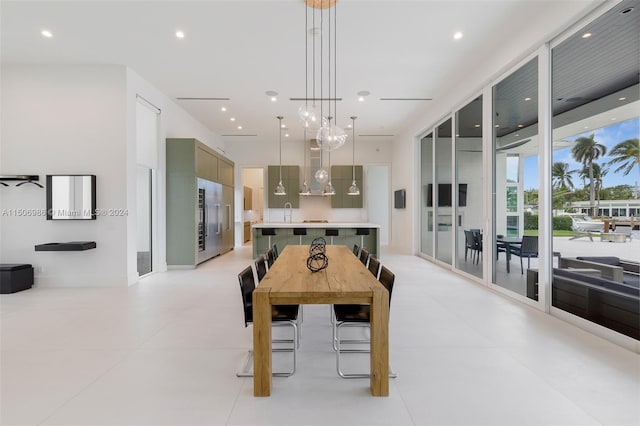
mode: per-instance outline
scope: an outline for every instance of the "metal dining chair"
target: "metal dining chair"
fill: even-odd
[[[343,378],[367,378],[371,375],[367,373],[343,373],[341,366],[341,354],[346,353],[370,353],[370,339],[341,339],[340,332],[343,327],[365,327],[370,328],[370,305],[334,305],[334,309],[335,319],[333,327],[333,333],[334,349],[336,352],[336,366],[338,374]],[[381,266],[379,282],[386,288],[389,294],[389,305],[390,307],[392,293],[395,280],[395,276],[386,266]],[[355,349],[343,349],[342,344],[368,344],[369,348]],[[389,368],[389,377],[394,378],[398,376]]]
[[[291,371],[271,374],[277,377],[288,377],[294,374],[296,370],[296,364],[298,341],[298,327],[297,323],[298,313],[298,305],[272,305],[272,326],[290,326],[293,330],[293,339],[274,339],[271,343],[282,343],[291,344],[291,347],[279,348],[273,348],[271,352],[293,352],[293,366]],[[252,294],[256,287],[252,268],[248,265],[238,276],[242,298],[245,327],[253,323],[253,313]],[[253,351],[249,350],[245,366],[241,372],[235,374],[239,377],[254,377],[250,370],[253,357]]]
[[[381,263],[378,259],[373,256],[370,255],[369,260],[368,269],[373,275],[376,279],[378,279]]]

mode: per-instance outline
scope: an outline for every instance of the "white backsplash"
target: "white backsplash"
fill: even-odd
[[[367,222],[367,214],[366,209],[331,208],[331,201],[330,197],[316,196],[300,196],[300,208],[296,209],[292,209],[292,222],[301,222],[305,220],[326,220],[330,222]],[[265,210],[264,222],[284,222],[284,208],[273,208]]]

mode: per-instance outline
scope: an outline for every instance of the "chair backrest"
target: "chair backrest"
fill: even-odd
[[[395,275],[387,268],[384,265],[381,267],[379,280],[385,287],[389,293],[389,304],[390,306],[393,288],[395,279]]]
[[[521,249],[521,253],[531,253],[538,254],[538,237],[536,236],[523,236],[522,239]]]
[[[473,233],[469,230],[464,230],[466,247],[468,248],[475,249],[476,244],[475,243],[475,239]]]
[[[257,274],[258,281],[261,281],[264,276],[267,272],[266,261],[265,257],[261,254],[254,262]]]
[[[272,248],[270,248],[267,252],[266,254],[267,264],[270,269],[275,261],[275,256]]]
[[[482,251],[482,232],[481,234],[480,230],[472,230],[474,229],[471,230],[475,243],[477,251],[478,250]]]
[[[272,248],[273,250],[274,256],[274,260],[276,260],[278,258],[279,254],[278,249],[276,244],[273,244]]]
[[[238,276],[242,298],[244,314],[245,327],[250,323],[252,323],[253,310],[252,307],[252,294],[255,289],[255,283],[253,273],[251,266],[247,266]]]
[[[370,254],[368,250],[364,247],[360,249],[360,253],[359,258],[363,265],[367,266],[367,262],[369,259]]]
[[[369,263],[368,268],[375,278],[378,279],[378,276],[381,264],[379,260],[373,256],[369,256]]]
[[[354,255],[359,256],[359,253],[360,249],[358,245],[356,244],[354,244],[353,251]]]

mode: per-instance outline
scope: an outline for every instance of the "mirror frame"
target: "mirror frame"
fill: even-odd
[[[46,220],[97,220],[96,197],[96,175],[84,174],[61,174],[57,175],[46,175]],[[76,217],[62,218],[54,218],[52,214],[53,207],[52,193],[53,195],[52,178],[56,176],[61,176],[74,177],[78,176],[83,177],[90,177],[91,193],[91,217],[89,218]]]

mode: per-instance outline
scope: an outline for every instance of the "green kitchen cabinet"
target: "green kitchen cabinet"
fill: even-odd
[[[283,208],[286,202],[290,202],[293,208],[299,208],[300,166],[282,165],[282,181],[288,195],[275,195],[274,192],[277,185],[280,179],[280,165],[270,165],[268,168],[268,179],[267,192],[268,208]]]
[[[340,166],[331,166],[331,180],[336,192],[334,196],[331,197],[331,204],[332,208],[363,208],[363,196],[364,192],[363,171],[363,166],[359,165],[355,165],[355,176],[358,188],[360,189],[360,195],[348,195],[347,192],[353,180],[353,166]]]

